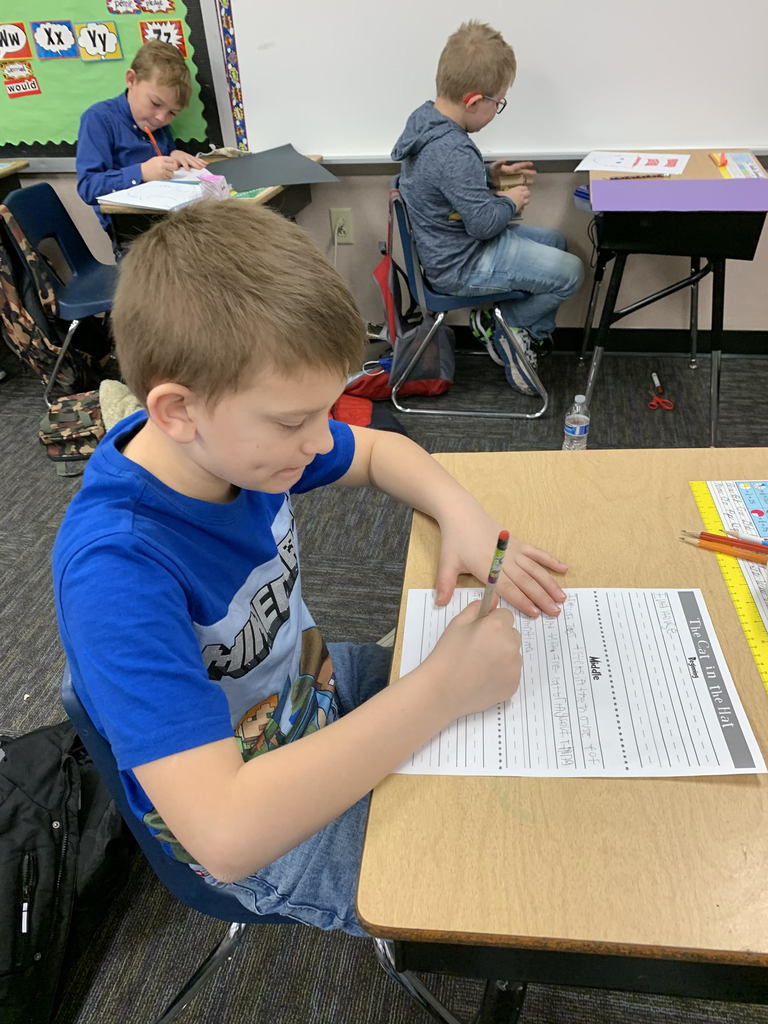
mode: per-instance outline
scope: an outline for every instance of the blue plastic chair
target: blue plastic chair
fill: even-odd
[[[392,180],[390,195],[390,216],[399,236],[411,295],[425,317],[434,317],[434,324],[397,380],[392,382],[392,402],[399,411],[407,413],[533,419],[541,417],[548,407],[548,394],[530,363],[519,341],[504,319],[499,306],[501,302],[523,298],[527,293],[517,291],[506,293],[475,296],[453,296],[435,292],[426,282],[416,248],[405,204],[398,187],[399,175]],[[398,401],[398,393],[408,379],[448,312],[483,307],[491,307],[496,321],[517,353],[525,373],[541,400],[540,406],[534,411],[495,411],[482,407],[469,410],[447,409],[442,404],[437,408],[406,407]]]
[[[39,267],[28,261],[22,249],[17,245],[17,251],[28,267],[37,285],[44,306],[48,306],[53,315],[69,322],[67,333],[44,394],[48,406],[58,372],[80,322],[87,317],[106,313],[111,310],[117,279],[117,266],[100,262],[92,254],[58,196],[50,184],[44,182],[11,191],[5,198],[5,203],[37,255]],[[66,282],[58,276],[48,260],[40,253],[40,244],[49,238],[55,241],[72,274]],[[49,284],[55,300],[54,309],[46,300]]]
[[[96,729],[73,687],[68,668],[62,682],[62,703],[117,808],[156,875],[169,892],[189,908],[231,924],[224,938],[211,952],[158,1019],[156,1024],[168,1024],[179,1016],[200,987],[214,970],[232,956],[248,924],[297,923],[291,919],[277,915],[260,915],[249,912],[235,897],[210,886],[186,865],[169,857],[141,820],[136,817],[128,802],[111,747]]]

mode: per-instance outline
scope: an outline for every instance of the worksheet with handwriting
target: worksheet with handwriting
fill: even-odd
[[[696,589],[578,589],[569,590],[560,616],[530,618],[514,610],[515,624],[522,636],[523,668],[519,689],[509,701],[454,722],[416,752],[397,770],[401,773],[424,774],[590,777],[635,777],[762,773],[767,770],[724,658],[701,592]],[[482,588],[457,588],[448,606],[436,607],[433,589],[408,591],[401,666],[401,676],[425,660],[451,619],[470,602],[482,597]]]

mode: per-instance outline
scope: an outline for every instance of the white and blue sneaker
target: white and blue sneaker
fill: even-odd
[[[538,393],[522,367],[518,354],[503,331],[496,325],[493,315],[489,309],[477,309],[470,312],[470,325],[475,336],[483,342],[492,360],[499,365],[503,366],[508,383],[514,390],[526,395],[534,395]],[[540,344],[525,328],[509,328],[520,343],[532,369],[537,370],[537,360]]]
[[[489,309],[471,309],[469,320],[473,335],[483,343],[491,359],[496,363],[503,366],[504,362],[494,349],[492,339],[495,327],[493,315]]]
[[[536,395],[538,392],[524,370],[518,353],[502,330],[497,330],[494,334],[492,340],[494,348],[503,361],[507,381],[513,389],[525,395]],[[520,343],[532,370],[537,370],[537,346],[535,341],[525,328],[509,328]]]

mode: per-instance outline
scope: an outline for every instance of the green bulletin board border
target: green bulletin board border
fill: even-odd
[[[194,152],[208,149],[210,145],[221,146],[223,142],[208,49],[200,4],[202,0],[182,0],[187,10],[183,17],[193,78],[196,83],[200,106],[194,129],[186,132],[179,130],[177,135],[184,148]],[[24,104],[34,102],[34,96],[9,99],[0,84],[0,159],[17,158],[29,159],[72,158],[76,152],[76,142],[44,140],[40,139],[32,142],[8,142],[10,131],[3,128],[9,108],[24,115]],[[24,0],[9,14],[10,3],[0,0],[0,22],[24,22],[33,55],[31,62],[33,72],[42,65],[50,62],[38,60],[29,26],[32,21],[78,20],[68,15],[66,0],[60,4],[56,16],[48,19],[37,15],[35,0]],[[106,0],[102,0],[104,9],[101,20],[115,22],[119,36],[121,19],[166,20],[155,15],[117,15],[108,10]],[[119,65],[124,75],[134,55],[135,50],[123,52],[123,60],[111,62]],[[116,95],[119,89],[112,89],[107,95],[93,95],[90,103]],[[88,63],[77,59],[60,60],[62,64]],[[204,138],[198,138],[200,121],[204,122]],[[178,12],[167,14],[168,19],[181,16]],[[183,124],[184,111],[177,120]],[[175,121],[170,128],[177,130]],[[125,46],[120,35],[121,47]]]

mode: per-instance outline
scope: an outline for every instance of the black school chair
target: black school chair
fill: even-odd
[[[31,254],[16,241],[17,251],[28,267],[36,283],[41,302],[47,313],[69,322],[66,336],[44,393],[46,404],[50,406],[50,397],[60,368],[77,328],[83,319],[111,311],[117,279],[117,266],[100,262],[92,254],[55,191],[48,183],[43,182],[14,190],[6,196],[4,202],[32,248]],[[66,262],[71,276],[65,282],[40,252],[40,244],[49,239],[55,242]]]
[[[435,292],[426,282],[416,248],[405,204],[398,187],[399,175],[392,179],[390,195],[390,218],[398,234],[406,268],[409,289],[423,316],[434,317],[434,324],[401,374],[392,384],[392,402],[399,411],[409,413],[507,418],[535,419],[541,417],[548,407],[548,395],[515,335],[505,321],[498,303],[523,298],[527,293],[519,291],[473,296],[453,296]],[[495,321],[504,332],[518,356],[521,365],[542,403],[535,411],[491,411],[484,407],[477,407],[470,410],[448,409],[441,405],[437,408],[405,407],[398,400],[398,393],[408,379],[448,312],[463,309],[491,307]]]
[[[297,924],[296,920],[278,915],[263,915],[251,913],[235,897],[210,886],[184,863],[175,860],[166,854],[141,820],[137,818],[128,802],[111,747],[96,729],[73,687],[68,667],[62,680],[62,700],[63,706],[123,818],[157,877],[170,893],[193,910],[230,923],[224,938],[210,953],[154,1024],[168,1024],[176,1020],[203,984],[211,977],[216,969],[233,955],[248,924]],[[415,1001],[432,1016],[446,1024],[461,1024],[431,993],[411,971],[400,972],[395,966],[391,942],[374,938],[375,955],[379,964],[391,978],[404,988]]]

